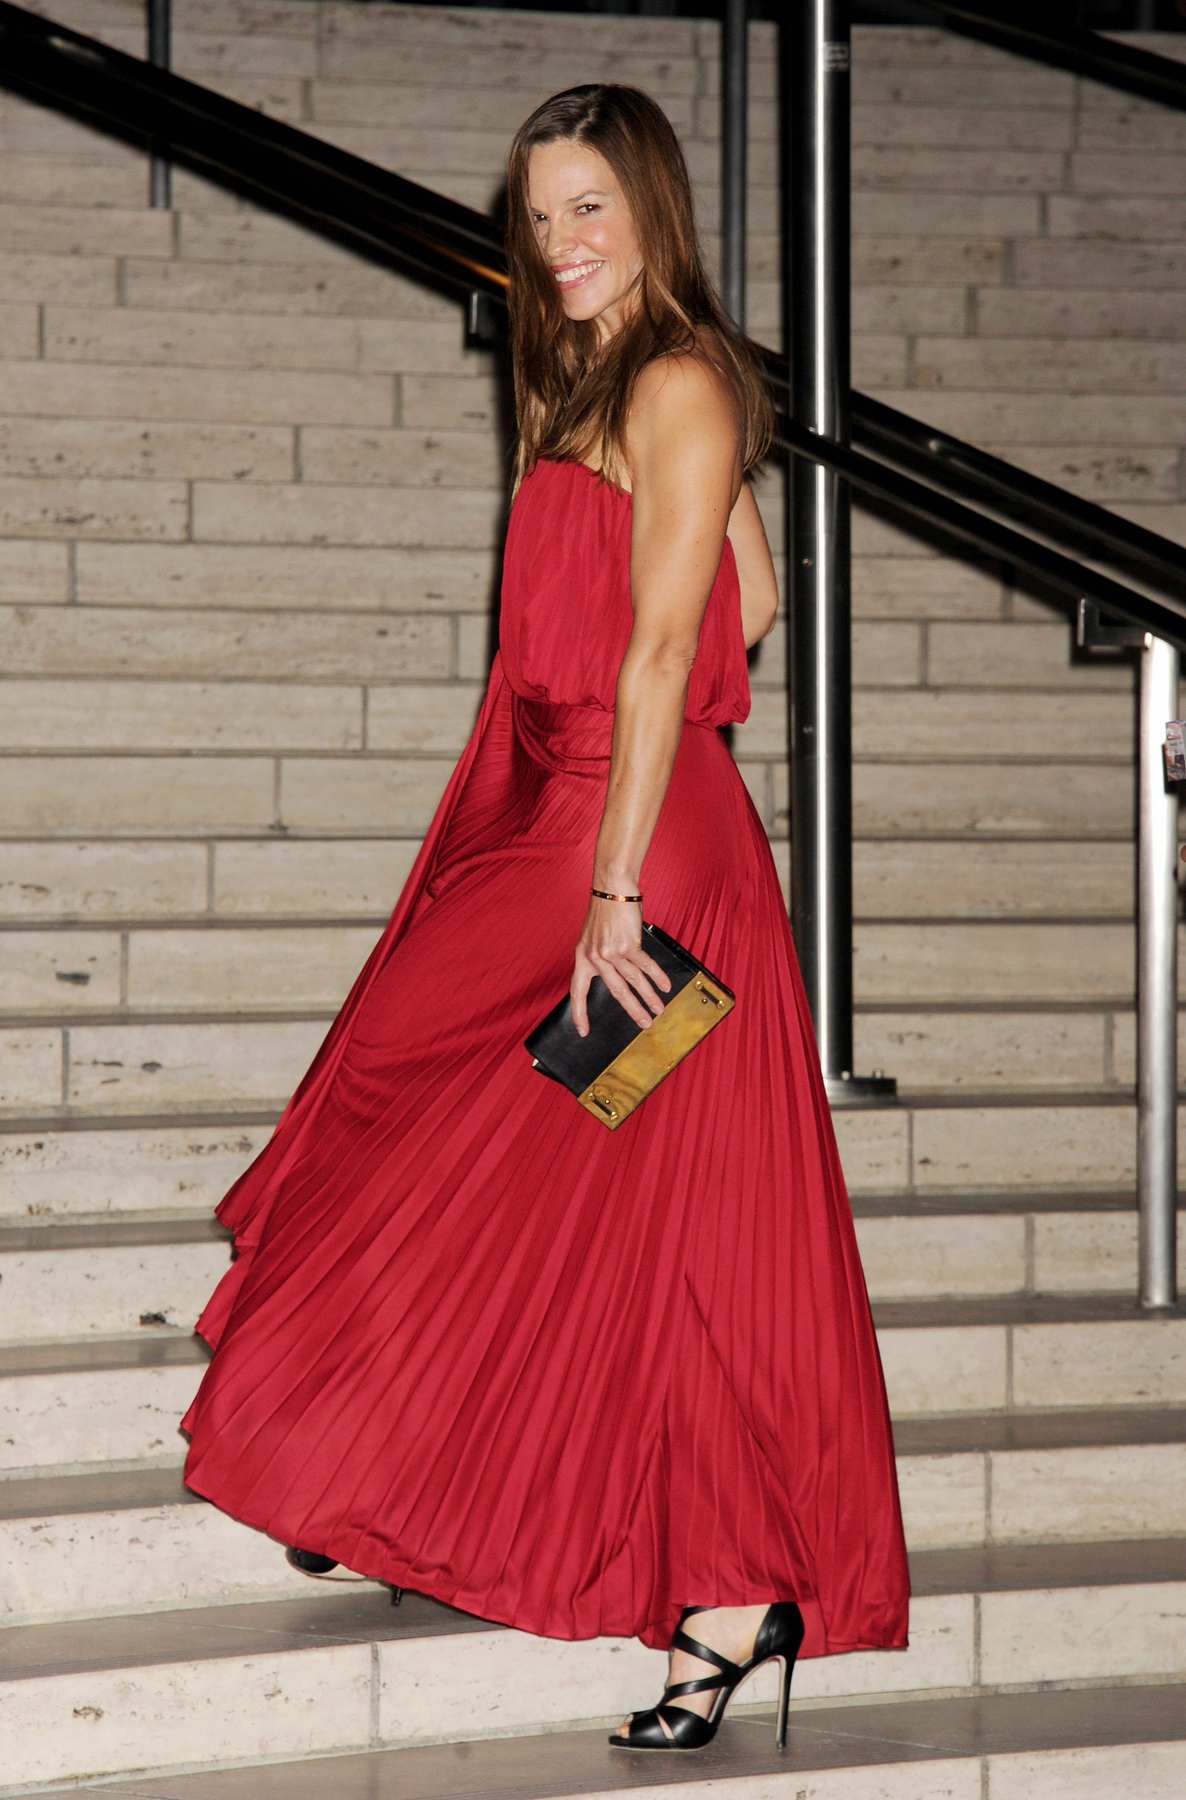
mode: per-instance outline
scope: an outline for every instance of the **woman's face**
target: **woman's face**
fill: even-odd
[[[624,324],[627,294],[643,266],[629,208],[608,161],[599,152],[570,138],[534,146],[528,156],[528,215],[568,319],[595,320],[602,342],[612,335]]]

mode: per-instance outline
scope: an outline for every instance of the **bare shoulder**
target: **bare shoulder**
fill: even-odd
[[[651,359],[640,371],[633,386],[630,412],[635,423],[652,429],[655,423],[700,425],[717,423],[727,429],[735,423],[737,408],[733,385],[711,357],[711,338],[698,336],[697,348],[663,354]]]
[[[694,445],[714,459],[722,458],[731,465],[737,460],[740,431],[738,399],[732,382],[713,361],[709,343],[701,338],[694,349],[663,354],[646,363],[634,381],[626,427],[626,447],[632,475],[652,461],[694,452]]]

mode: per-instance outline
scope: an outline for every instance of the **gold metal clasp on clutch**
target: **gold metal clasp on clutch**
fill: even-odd
[[[705,984],[698,976],[693,983],[701,995],[701,1004],[715,1004],[719,1009],[725,1006],[724,998],[711,989],[706,988]]]
[[[590,1090],[590,1099],[612,1119],[618,1118],[618,1113],[606,1092],[595,1087]]]

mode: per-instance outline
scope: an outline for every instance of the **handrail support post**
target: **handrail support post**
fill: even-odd
[[[785,535],[791,762],[791,877],[793,933],[815,1029],[824,1084],[832,1105],[876,1105],[896,1097],[896,1082],[879,1071],[859,1078],[854,1071],[853,966],[853,889],[850,492],[847,481],[819,462],[792,455],[788,472]],[[851,44],[849,0],[803,0],[782,21],[785,131],[784,184],[792,199],[786,221],[785,337],[790,364],[790,414],[795,423],[845,448],[849,446],[850,364],[850,82]]]
[[[1167,721],[1177,717],[1181,654],[1176,645],[1147,632],[1141,649],[1139,724],[1138,941],[1137,1049],[1138,1087],[1139,1304],[1144,1309],[1170,1308],[1176,1304],[1177,1166],[1176,1141],[1177,1071],[1177,790],[1166,782],[1163,752]]]

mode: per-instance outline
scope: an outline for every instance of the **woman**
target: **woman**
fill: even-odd
[[[237,1517],[315,1555],[545,1637],[632,1635],[672,1653],[663,1701],[623,1721],[608,1741],[629,1749],[689,1750],[709,1742],[738,1681],[772,1656],[783,1666],[779,1742],[794,1656],[906,1645],[908,1584],[884,1383],[809,1016],[768,838],[719,729],[749,712],[747,648],[771,628],[777,604],[773,565],[746,473],[769,446],[773,419],[753,351],[724,314],[701,268],[684,157],[664,113],[639,89],[594,83],[553,96],[517,133],[508,161],[510,296],[519,441],[504,564],[500,641],[481,710],[390,921],[268,1144],[217,1209],[239,1252],[197,1324],[216,1352],[189,1413],[188,1485]],[[579,1030],[597,976],[641,1027],[662,1009],[666,977],[641,944],[643,913],[689,947],[737,993],[735,1009],[615,1132],[534,1070],[522,1040],[568,986]]]

